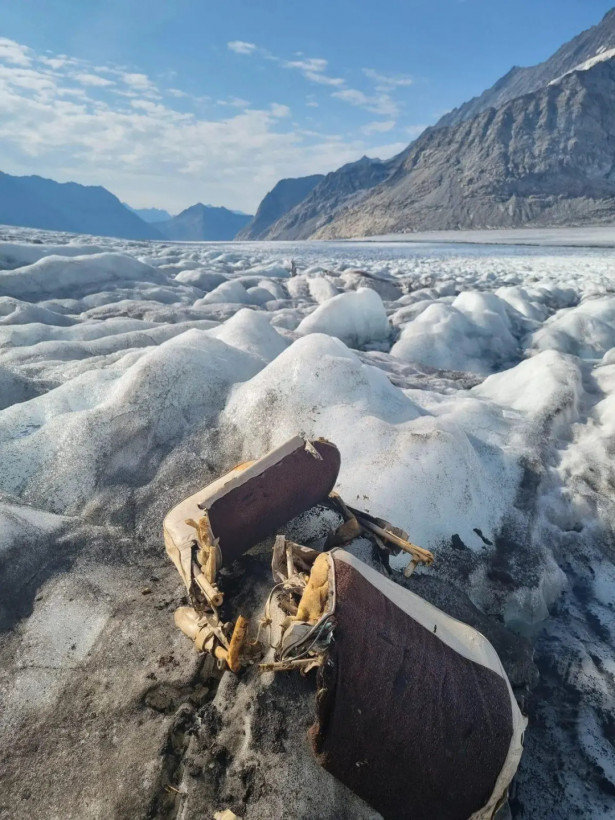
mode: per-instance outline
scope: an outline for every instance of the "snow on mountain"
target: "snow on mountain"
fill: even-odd
[[[603,46],[597,50],[596,55],[577,65],[570,69],[562,75],[550,81],[548,85],[553,85],[569,74],[578,71],[586,71],[590,69],[598,63],[613,59],[615,56],[615,48],[607,49]]]
[[[465,120],[471,119],[489,108],[496,108],[518,97],[534,92],[592,60],[599,54],[615,49],[615,9],[611,9],[598,24],[584,31],[562,46],[549,58],[536,66],[526,67],[515,66],[491,87],[476,97],[443,116],[435,127],[447,127],[456,125]]]
[[[448,128],[430,128],[403,152],[396,174],[370,190],[357,202],[341,207],[312,238],[352,237],[416,231],[534,226],[611,224],[615,218],[615,182],[611,174],[615,123],[612,102],[615,91],[615,62],[608,59],[595,61],[591,67],[571,73],[552,84]]]

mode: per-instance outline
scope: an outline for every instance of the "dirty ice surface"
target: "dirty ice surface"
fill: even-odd
[[[0,798],[0,817],[202,817],[190,795],[227,781],[244,818],[269,818],[277,793],[293,802],[285,815],[299,820],[377,817],[306,757],[299,767],[287,749],[307,747],[305,725],[290,739],[280,708],[264,688],[255,702],[231,679],[222,685],[243,734],[233,758],[212,744],[205,764],[188,755],[195,708],[208,698],[193,648],[172,625],[172,612],[182,597],[179,581],[163,553],[161,518],[174,504],[241,460],[257,457],[296,433],[333,440],[342,452],[341,496],[406,528],[413,541],[436,552],[432,574],[461,590],[484,615],[533,641],[540,679],[529,682],[522,704],[530,718],[524,759],[511,798],[512,815],[519,818],[614,817],[615,811],[615,250],[386,243],[142,243],[0,228],[0,762],[5,782]],[[200,730],[222,733],[231,729],[211,712]]]

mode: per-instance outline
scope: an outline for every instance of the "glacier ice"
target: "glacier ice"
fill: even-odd
[[[12,755],[1,758],[9,782],[23,784],[24,771],[45,789],[51,812],[61,813],[59,776],[68,748],[92,774],[79,801],[112,815],[120,801],[137,811],[157,794],[162,738],[195,693],[186,681],[199,679],[196,661],[175,636],[168,609],[178,592],[162,555],[160,529],[163,515],[179,500],[238,462],[259,455],[296,433],[332,438],[343,452],[339,486],[342,496],[405,527],[414,541],[436,552],[436,565],[413,580],[419,590],[440,579],[471,601],[487,624],[505,625],[532,640],[541,680],[527,702],[531,728],[516,790],[516,817],[547,818],[546,791],[579,812],[613,810],[613,747],[600,737],[612,730],[615,567],[611,548],[615,534],[615,310],[612,292],[612,252],[607,249],[521,248],[391,243],[179,244],[78,238],[12,228],[11,242],[0,242],[0,620],[2,718]],[[322,777],[318,785],[339,817],[353,798]],[[120,753],[133,762],[116,793],[109,759]],[[239,784],[250,754],[245,738],[233,770]],[[265,817],[265,800],[254,793],[247,803],[252,818]],[[297,805],[310,806],[311,795],[302,778],[295,779]],[[268,800],[277,806],[290,770],[284,767]],[[101,757],[99,723],[119,747]],[[375,818],[353,802],[353,816]],[[44,748],[35,755],[30,744],[35,735]],[[154,693],[160,710],[144,711]],[[214,702],[235,685],[225,680]],[[60,725],[66,739],[50,745]],[[186,758],[199,756],[187,739]],[[308,765],[297,748],[297,767]],[[516,670],[520,687],[528,672]],[[267,759],[279,770],[279,755]]]

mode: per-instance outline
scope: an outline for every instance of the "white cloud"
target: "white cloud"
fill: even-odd
[[[143,92],[155,91],[155,87],[151,80],[145,74],[139,73],[133,73],[123,72],[121,76],[124,82],[133,89]]]
[[[393,129],[396,124],[396,120],[388,120],[386,121],[375,121],[362,126],[361,130],[363,134],[369,135],[377,133],[384,133]]]
[[[55,87],[55,78],[50,74],[29,68],[23,68],[19,66],[13,67],[0,64],[0,87],[5,84],[9,83],[14,87],[21,90],[23,92],[28,91],[34,94],[44,95],[45,93],[53,91]]]
[[[57,70],[62,68],[71,63],[69,58],[65,55],[59,55],[51,58],[43,56],[38,58],[40,62],[54,70]]]
[[[324,73],[328,66],[328,60],[321,58],[306,58],[304,59],[289,61],[281,61],[283,66],[288,69],[295,69],[300,71],[306,79],[319,84],[329,86],[340,87],[344,85],[343,78],[331,77]]]
[[[216,101],[216,105],[227,106],[242,109],[251,107],[249,101],[242,98],[236,97],[232,97],[224,101],[221,99]]]
[[[85,72],[83,73],[77,73],[73,75],[75,80],[83,85],[98,87],[105,87],[113,85],[113,81],[107,79],[95,74]]]
[[[359,90],[350,88],[346,88],[341,90],[333,92],[332,96],[350,104],[383,116],[396,117],[399,112],[399,107],[395,101],[389,95],[384,93],[374,96],[370,96]]]
[[[366,139],[342,134],[310,133],[293,124],[289,107],[277,101],[251,110],[245,100],[230,100],[220,116],[204,115],[183,100],[181,89],[162,89],[145,74],[114,66],[98,66],[63,56],[41,55],[15,43],[0,61],[0,154],[3,158],[3,171],[19,174],[37,173],[63,181],[71,179],[85,184],[103,184],[125,201],[162,206],[176,212],[203,198],[250,212],[280,178],[329,171],[374,150]],[[113,86],[94,86],[80,82],[77,75],[103,76],[115,81]],[[319,75],[326,71],[326,63],[301,60]],[[182,112],[172,107],[176,96],[182,97]],[[28,64],[15,61],[18,54],[27,55]]]
[[[403,87],[413,85],[413,79],[407,75],[388,75],[369,68],[363,68],[363,74],[378,83],[381,87],[391,89],[397,87]]]
[[[238,40],[236,41],[232,41],[227,43],[228,49],[238,54],[249,55],[255,52],[257,48],[255,44],[243,41]]]
[[[335,89],[330,96],[392,120],[399,115],[400,106],[390,94],[398,88],[411,85],[413,81],[408,75],[389,75],[367,67],[362,70],[363,74],[375,83],[375,94],[368,94],[361,90],[348,87],[344,78],[329,75],[327,71],[330,66],[325,58],[308,57],[301,52],[294,53],[297,59],[287,60],[273,54],[262,48],[258,48],[253,44],[236,41],[227,45],[239,53],[251,53],[258,51],[261,56],[280,65],[286,69],[299,71],[308,81]],[[310,102],[311,107],[317,107],[318,103]],[[365,133],[373,133],[366,129]],[[365,128],[369,129],[369,123]]]
[[[275,103],[270,104],[270,110],[273,117],[278,118],[284,118],[290,116],[292,110],[286,105]]]
[[[345,89],[333,93],[332,96],[356,106],[366,106],[369,99],[362,91],[354,89]]]
[[[302,71],[321,72],[326,71],[328,64],[327,60],[320,58],[305,58],[307,59],[292,61],[288,61],[284,62],[284,66],[288,68],[295,68]]]
[[[28,48],[8,38],[0,37],[0,61],[19,66],[29,66],[31,62]]]
[[[323,85],[338,87],[344,86],[344,81],[342,78],[330,77],[326,75],[310,71],[305,71],[304,76],[311,81]]]

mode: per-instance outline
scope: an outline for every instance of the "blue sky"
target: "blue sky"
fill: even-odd
[[[363,155],[390,157],[451,108],[484,90],[514,65],[530,65],[549,57],[564,41],[597,22],[613,6],[610,0],[371,0],[119,0],[0,0],[0,151],[3,171],[104,185],[134,207],[157,206],[176,212],[198,200],[251,211],[279,178],[332,170]]]

